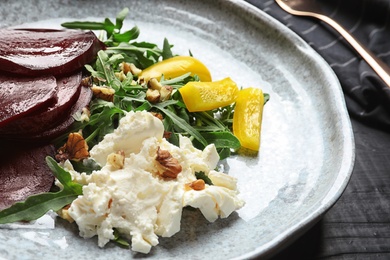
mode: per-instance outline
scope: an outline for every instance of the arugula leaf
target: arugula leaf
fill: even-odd
[[[130,243],[127,240],[120,236],[120,232],[116,229],[114,229],[113,235],[114,233],[114,237],[113,241],[117,243],[116,244],[120,246],[121,247],[128,248],[130,247]]]
[[[59,210],[70,203],[79,196],[72,191],[67,189],[65,189],[58,192],[52,193],[49,192],[31,196],[27,198],[24,202],[19,202],[4,210],[0,211],[0,224],[11,223],[21,221],[29,221],[38,219],[51,210],[55,211]]]
[[[120,42],[120,44],[114,47],[108,47],[107,50],[108,53],[115,51],[116,52],[122,52],[129,55],[130,54],[139,54],[143,55],[146,53],[148,57],[152,56],[157,57],[157,58],[161,56],[162,52],[160,49],[156,48],[156,46],[146,46],[141,43],[142,44],[124,42]]]
[[[63,169],[52,157],[48,156],[46,158],[46,162],[53,174],[64,187],[64,188],[68,189],[72,191],[76,194],[78,195],[82,194],[82,185],[72,182],[70,173]]]
[[[162,105],[158,104],[152,106],[156,108],[159,110],[167,116],[170,117],[174,124],[180,128],[186,133],[193,137],[203,145],[204,147],[208,145],[208,143],[206,139],[194,128],[186,122],[186,121],[169,110],[164,108]]]
[[[205,183],[209,185],[213,185],[213,184],[211,180],[203,171],[199,171],[201,172],[196,172],[195,175],[197,179],[201,179],[205,181]]]
[[[129,7],[128,9],[127,7],[123,9],[117,14],[116,19],[116,23],[115,28],[119,30],[121,29],[123,25],[123,21],[124,21],[129,12]]]
[[[85,64],[85,68],[91,73],[91,76],[100,80],[103,80],[105,77],[104,73],[100,71],[96,71],[92,66],[87,64],[86,66]]]
[[[268,93],[264,93],[264,106],[270,99],[270,95]]]
[[[172,46],[171,46],[166,38],[164,38],[162,54],[163,60],[168,59],[173,57],[173,55],[171,49]]]
[[[90,158],[88,158],[81,161],[72,161],[72,164],[75,171],[80,172],[84,172],[88,174],[90,174],[95,170],[100,170],[101,168],[101,166],[94,160]]]
[[[241,146],[240,142],[237,137],[235,137],[232,133],[227,131],[223,132],[215,131],[217,132],[201,132],[202,136],[206,139],[208,143],[213,143],[215,146],[217,150],[220,157],[220,161],[231,156],[231,150],[237,151]]]
[[[117,126],[117,124],[121,117],[126,112],[116,106],[111,102],[106,101],[98,99],[96,99],[91,102],[90,106],[91,112],[91,116],[89,120],[83,127],[83,134],[89,146],[92,147],[96,143],[102,140],[105,135],[112,132]]]
[[[217,149],[222,148],[229,148],[234,150],[238,150],[241,146],[240,142],[237,137],[236,137],[230,132],[227,131],[223,132],[203,132],[202,135],[207,141],[209,143],[214,143]]]
[[[94,30],[101,30],[106,32],[106,38],[107,38],[104,42],[106,46],[115,46],[122,42],[128,42],[131,40],[136,39],[139,35],[139,31],[138,27],[134,27],[130,30],[123,33],[120,32],[123,26],[124,21],[129,12],[129,8],[124,8],[117,14],[115,24],[108,18],[105,18],[103,22],[78,21],[72,22],[66,22],[61,24],[63,27],[71,29]]]
[[[113,36],[113,40],[116,42],[128,42],[137,38],[139,37],[140,31],[138,27],[133,27],[132,29],[120,34],[114,34]]]
[[[181,87],[187,83],[191,81],[196,81],[194,77],[191,76],[191,72],[189,72],[187,73],[182,75],[175,78],[169,79],[167,80],[162,77],[160,81],[160,84],[164,85],[168,85],[174,87],[172,88],[177,88]]]
[[[112,34],[114,33],[115,27],[115,26],[109,18],[105,18],[104,23],[104,29],[107,33],[107,38],[111,38]]]
[[[58,192],[47,192],[31,196],[23,202],[19,202],[4,210],[0,211],[0,224],[10,223],[20,221],[31,221],[39,218],[51,210],[56,211],[71,203],[77,196],[82,194],[82,185],[72,182],[70,173],[66,171],[51,157],[46,157],[46,162],[56,178],[60,181],[64,188]]]
[[[117,77],[116,77],[111,65],[117,64],[122,58],[123,60],[123,56],[114,55],[110,57],[102,50],[98,52],[98,58],[96,64],[97,68],[102,71],[104,75],[104,79],[106,80],[108,85],[117,91],[121,88],[121,83]]]
[[[73,22],[66,22],[61,24],[61,26],[66,28],[73,29],[92,30],[105,30],[105,23],[99,22],[80,21],[75,21]]]
[[[217,127],[220,131],[226,131],[227,129],[226,125],[224,125],[221,121],[214,117],[214,114],[211,112],[198,112],[197,115],[198,120],[208,126],[213,126]]]
[[[220,157],[220,160],[223,160],[229,157],[230,157],[232,152],[231,152],[230,148],[221,148],[223,149],[219,149],[217,150]]]

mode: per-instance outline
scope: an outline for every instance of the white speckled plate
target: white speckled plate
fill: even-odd
[[[181,231],[172,238],[160,238],[160,244],[147,255],[137,254],[111,244],[102,249],[98,248],[96,239],[85,240],[79,237],[75,226],[49,215],[33,226],[1,226],[0,231],[0,259],[57,259],[61,257],[76,259],[129,259],[133,258],[174,259],[243,259],[270,256],[304,232],[322,216],[338,199],[348,182],[354,162],[354,148],[353,137],[341,90],[337,78],[322,58],[292,32],[270,17],[245,2],[233,0],[203,1],[181,1],[177,0],[161,1],[76,1],[69,0],[47,1],[21,1],[3,0],[0,9],[0,27],[18,24],[34,22],[33,26],[58,27],[60,22],[91,17],[113,17],[126,5],[132,10],[127,26],[138,25],[141,30],[140,38],[162,44],[164,36],[173,44],[175,53],[187,54],[189,50],[209,67],[215,80],[229,76],[241,86],[258,86],[271,95],[271,99],[265,107],[263,124],[261,153],[255,157],[238,156],[225,161],[225,168],[229,174],[237,177],[242,198],[246,200],[246,206],[228,218],[210,224],[197,212],[185,210]]]

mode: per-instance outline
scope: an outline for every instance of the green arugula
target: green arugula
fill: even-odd
[[[52,171],[54,175],[59,181],[63,185],[63,189],[57,192],[49,192],[31,196],[23,202],[19,202],[4,210],[0,211],[0,224],[22,221],[27,221],[36,220],[51,210],[56,211],[71,203],[77,196],[82,194],[82,185],[72,182],[71,179],[70,173],[66,171],[51,157],[47,157],[46,161],[49,167]]]
[[[197,179],[202,179],[205,183],[209,185],[213,185],[213,184],[210,178],[202,171],[198,172],[196,172],[195,175]]]
[[[127,111],[137,111],[146,110],[163,114],[165,130],[171,133],[171,137],[167,139],[172,143],[178,145],[178,134],[190,137],[196,147],[202,149],[209,144],[214,143],[222,160],[231,155],[232,151],[238,150],[240,146],[239,140],[232,134],[231,129],[234,106],[220,108],[213,111],[192,113],[188,112],[179,92],[175,91],[170,100],[155,104],[151,104],[146,98],[146,87],[137,82],[137,76],[128,73],[125,80],[121,81],[115,75],[121,71],[120,66],[121,62],[130,62],[143,69],[159,61],[173,57],[172,46],[168,40],[164,39],[162,50],[156,44],[147,42],[136,42],[139,32],[138,28],[134,27],[128,31],[121,33],[123,22],[128,13],[128,9],[124,8],[117,16],[115,24],[106,18],[103,22],[74,22],[61,24],[65,27],[75,29],[82,29],[101,30],[105,31],[107,39],[102,39],[107,46],[106,50],[99,52],[95,64],[86,65],[86,69],[90,72],[96,85],[112,87],[115,91],[114,102],[92,101],[91,110],[91,119],[88,123],[76,124],[82,130],[90,148],[106,135],[115,129],[121,116]],[[199,81],[198,76],[192,76],[188,73],[176,78],[170,79],[161,78],[160,84],[172,86],[176,91],[190,81]],[[130,36],[125,38],[124,34]]]

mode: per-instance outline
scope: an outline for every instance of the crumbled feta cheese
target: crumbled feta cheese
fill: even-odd
[[[214,170],[218,162],[219,157],[214,145],[207,146],[203,151],[196,149],[188,138],[181,136],[179,147],[173,145],[163,138],[163,123],[148,112],[129,112],[120,122],[119,126],[113,133],[108,135],[90,151],[91,157],[103,167],[89,175],[77,172],[66,162],[64,166],[71,173],[72,179],[83,184],[83,195],[74,200],[68,210],[68,214],[79,226],[81,236],[87,238],[98,235],[98,244],[101,248],[114,237],[113,228],[117,229],[121,234],[131,239],[132,250],[143,253],[149,253],[152,246],[158,245],[158,236],[170,237],[179,231],[183,207],[187,206],[198,207],[207,220],[214,221],[219,217],[224,218],[243,206],[244,202],[237,197],[236,179],[223,173],[219,173]],[[166,150],[181,164],[182,170],[175,179],[164,179],[158,174],[156,166],[156,153],[159,148]],[[204,190],[194,190],[185,185],[196,180],[195,173],[201,170],[213,180],[215,185],[206,185]],[[124,151],[125,156],[123,167],[118,168],[107,162],[107,156],[118,151]]]
[[[160,119],[151,115],[151,114],[145,111],[139,112],[130,111],[127,116],[123,117],[120,121],[121,126],[114,130],[114,132],[106,135],[99,145],[93,147],[90,151],[91,157],[102,166],[106,165],[107,156],[118,151],[123,151],[126,156],[132,153],[137,153],[141,148],[142,143],[146,138],[155,137],[161,140],[164,133],[164,127]]]

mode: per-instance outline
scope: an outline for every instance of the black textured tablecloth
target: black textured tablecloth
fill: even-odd
[[[275,259],[390,259],[390,90],[339,34],[322,22],[311,18],[293,16],[285,12],[272,0],[246,0],[280,21],[303,38],[307,42],[327,61],[338,77],[341,84],[352,123],[356,148],[356,161],[351,179],[345,191],[339,200],[325,215],[323,219],[295,242],[276,255]],[[318,0],[324,12],[333,18],[390,66],[390,0]]]

